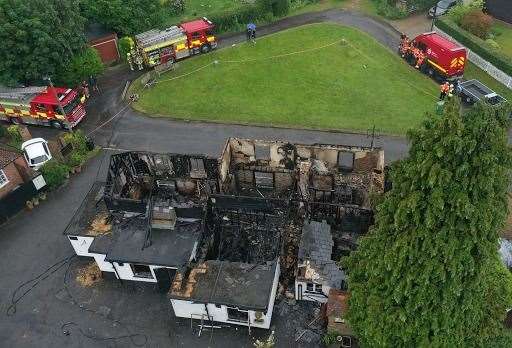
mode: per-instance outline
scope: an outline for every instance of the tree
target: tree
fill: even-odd
[[[135,44],[132,38],[128,36],[125,36],[118,41],[118,46],[120,55],[122,60],[126,60],[127,59],[127,55],[133,48]]]
[[[147,0],[143,1],[137,0],[82,0],[82,6],[84,13],[89,20],[98,22],[122,35],[133,35],[161,25],[164,19],[165,12],[170,10],[164,7],[161,0]]]
[[[0,41],[2,45],[0,52],[0,83],[9,85],[38,83],[42,83],[42,76],[47,75],[54,76],[64,66],[69,62],[72,56],[83,49],[85,45],[84,28],[84,18],[78,13],[78,0],[0,0]]]
[[[168,3],[168,5],[170,9],[170,13],[174,15],[178,15],[184,13],[185,9],[185,0],[169,0]]]
[[[512,159],[507,143],[506,127],[508,111],[479,105],[461,117],[458,102],[452,101],[447,106],[443,117],[429,116],[420,128],[409,133],[411,146],[408,157],[397,164],[391,174],[393,185],[378,208],[374,227],[360,242],[358,249],[345,260],[348,268],[350,297],[348,320],[364,344],[373,347],[439,347],[478,346],[502,333],[505,311],[512,306],[512,276],[501,263],[498,254],[498,232],[503,226],[507,213],[507,192]]]
[[[72,57],[71,61],[64,67],[58,77],[58,81],[70,86],[76,86],[82,81],[88,81],[89,76],[97,76],[103,72],[104,67],[97,51],[91,47],[87,47],[86,49]]]

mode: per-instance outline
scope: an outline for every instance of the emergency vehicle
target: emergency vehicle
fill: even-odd
[[[26,124],[51,126],[55,128],[71,128],[75,126],[83,119],[86,114],[85,108],[77,90],[55,87],[38,87],[8,88],[0,87],[0,120],[8,121],[14,124]]]
[[[444,80],[453,80],[462,78],[467,58],[467,52],[465,48],[454,43],[443,37],[435,32],[428,32],[419,35],[411,41],[404,34],[402,37],[399,50],[402,56],[411,64],[430,76]]]
[[[153,29],[135,36],[135,47],[131,52],[128,60],[131,65],[136,64],[140,70],[145,66],[149,68],[158,65],[182,59],[189,56],[201,53],[206,53],[217,47],[217,40],[213,33],[214,24],[204,17],[190,22],[185,22],[177,26],[173,26],[163,30],[159,30]]]

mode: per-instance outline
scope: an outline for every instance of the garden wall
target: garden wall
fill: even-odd
[[[434,28],[438,33],[452,41],[457,43],[462,46],[465,46],[468,52],[468,57],[470,61],[483,70],[498,81],[510,89],[512,89],[512,76],[511,76],[495,66],[487,60],[483,58],[465,45],[457,40],[453,37],[435,25]]]

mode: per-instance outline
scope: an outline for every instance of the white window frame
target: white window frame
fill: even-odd
[[[5,186],[9,183],[9,179],[8,179],[6,174],[5,173],[1,168],[0,170],[0,188],[1,188]]]

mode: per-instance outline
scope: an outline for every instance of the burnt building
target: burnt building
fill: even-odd
[[[339,258],[357,247],[357,238],[366,233],[373,222],[372,197],[384,191],[384,155],[381,149],[349,146],[317,144],[307,145],[276,141],[266,141],[229,138],[219,159],[202,155],[162,154],[143,152],[127,152],[111,156],[106,182],[95,184],[78,210],[65,232],[77,255],[92,257],[105,274],[113,274],[117,279],[156,283],[161,291],[167,292],[176,316],[206,322],[222,322],[250,327],[269,328],[280,282],[283,289],[294,286],[296,299],[326,302],[330,289],[344,289],[345,273],[338,265]]]
[[[289,204],[280,200],[272,200],[259,197],[213,195],[208,202],[210,228],[213,232],[212,238],[204,249],[204,257],[186,273],[178,274],[174,281],[170,295],[173,308],[176,315],[185,318],[194,318],[210,321],[222,322],[250,327],[269,328],[280,275],[280,261],[282,232],[288,222]]]
[[[96,183],[86,197],[64,233],[70,241],[77,255],[93,257],[102,271],[113,273],[117,279],[158,283],[162,291],[168,291],[177,270],[186,268],[195,259],[199,245],[205,234],[204,216],[205,212],[204,204],[210,192],[217,191],[216,160],[208,157],[170,154],[155,154],[139,152],[128,152],[112,156],[106,183]]]

